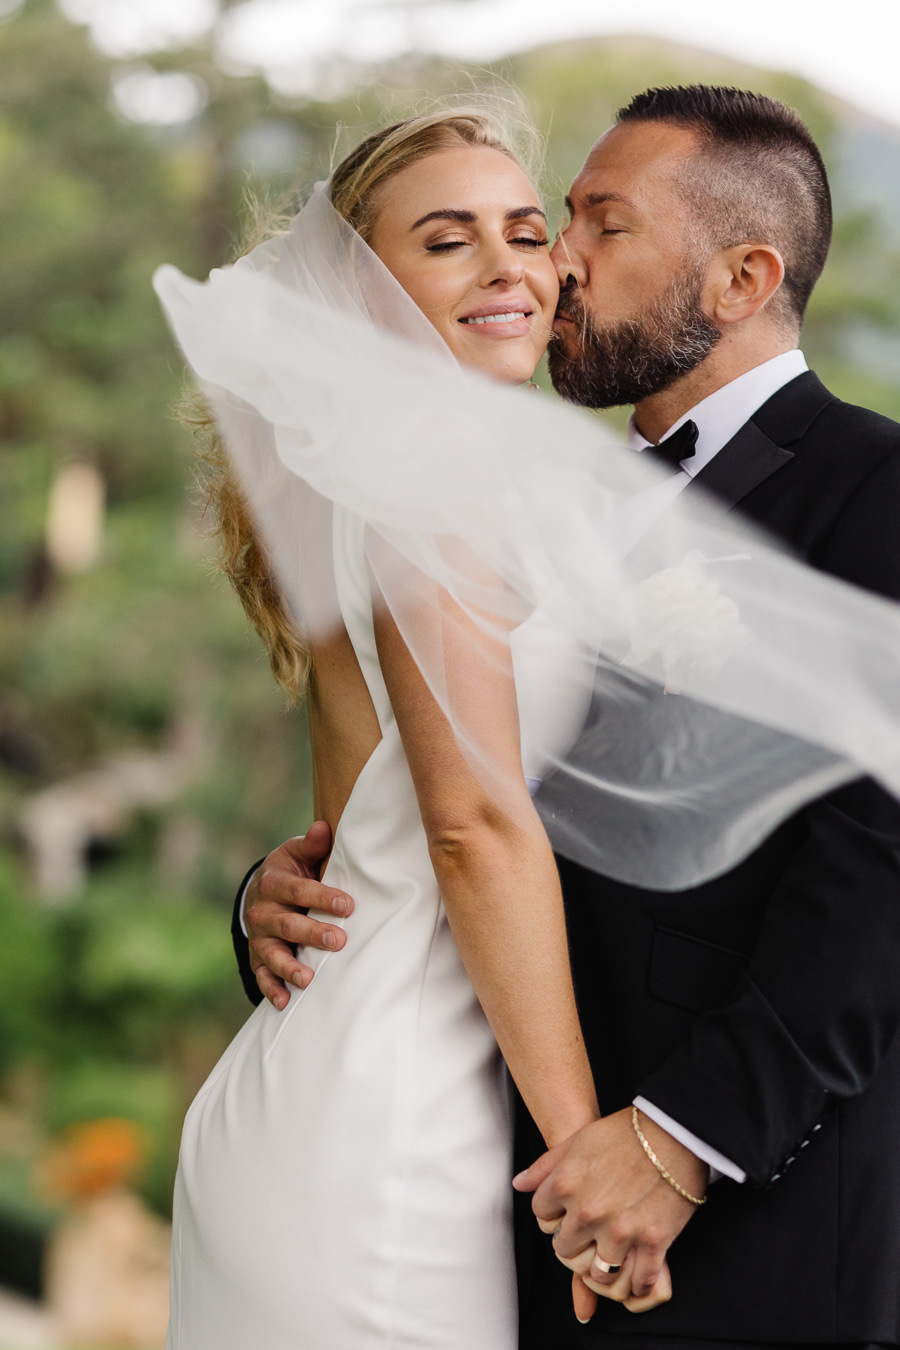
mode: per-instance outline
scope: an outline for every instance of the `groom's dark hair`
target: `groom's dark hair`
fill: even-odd
[[[832,206],[826,171],[821,155],[806,125],[792,108],[766,96],[734,88],[696,85],[650,89],[638,95],[616,114],[617,123],[664,122],[693,131],[699,139],[698,150],[679,175],[679,187],[702,231],[704,243],[716,250],[749,241],[767,243],[779,249],[786,267],[783,286],[773,299],[774,306],[791,325],[801,323],[811,292],[825,263],[832,233]]]

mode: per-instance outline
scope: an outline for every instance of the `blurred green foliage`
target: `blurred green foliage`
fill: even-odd
[[[157,1143],[145,1189],[163,1209],[167,1204],[182,1109],[248,1008],[235,979],[228,929],[229,890],[251,860],[311,818],[305,727],[272,685],[264,658],[224,584],[211,576],[192,494],[190,437],[173,415],[183,376],[149,284],[154,267],[170,259],[195,275],[221,259],[239,215],[246,179],[241,166],[227,167],[229,141],[267,98],[262,82],[237,81],[242,118],[227,103],[187,135],[156,134],[126,121],[110,105],[111,66],[49,2],[34,0],[0,29],[0,356],[0,863],[0,1102],[32,1123],[0,1161],[0,1194],[28,1206],[28,1168],[48,1136],[74,1120],[126,1115],[146,1125]],[[38,895],[22,852],[21,809],[40,790],[91,770],[122,751],[161,756],[186,727],[194,743],[193,772],[169,802],[128,812],[120,829],[92,841],[87,884],[54,908]],[[102,554],[96,566],[72,575],[55,567],[46,547],[47,496],[62,466],[74,459],[96,465],[107,490]]]
[[[156,128],[130,122],[116,111],[110,88],[122,71],[46,0],[29,0],[0,26],[0,470],[0,1048],[0,1122],[17,1122],[0,1154],[0,1205],[46,1214],[29,1190],[29,1168],[47,1138],[72,1121],[123,1115],[145,1124],[156,1142],[144,1189],[159,1207],[167,1206],[182,1110],[246,1010],[229,951],[228,916],[233,886],[250,862],[312,818],[303,716],[286,709],[224,583],[211,576],[191,492],[191,439],[172,413],[183,383],[180,366],[149,286],[154,267],[167,260],[198,276],[234,252],[245,193],[274,196],[327,174],[340,124],[342,150],[373,126],[444,94],[505,80],[520,88],[537,123],[547,129],[551,220],[588,147],[631,93],[650,84],[702,79],[752,85],[796,104],[810,123],[832,167],[840,206],[843,111],[804,82],[650,41],[570,43],[516,56],[491,73],[415,56],[399,60],[332,102],[280,98],[258,77],[225,75],[207,50],[173,51],[151,57],[156,70],[192,74],[207,90],[206,106],[186,124]],[[897,341],[900,267],[895,239],[874,208],[854,198],[839,214],[833,258],[811,306],[805,349],[835,391],[900,417],[900,393],[881,365],[862,359],[875,343]],[[22,811],[39,791],[81,775],[123,751],[162,756],[186,734],[194,748],[191,773],[167,801],[129,812],[118,828],[91,840],[87,880],[55,906],[39,895],[23,849]],[[96,465],[107,491],[102,553],[97,564],[76,574],[61,571],[47,551],[47,499],[62,467],[74,459]]]

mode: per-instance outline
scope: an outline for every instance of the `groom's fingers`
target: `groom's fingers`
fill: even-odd
[[[323,914],[344,918],[352,912],[354,902],[345,892],[320,883],[316,878],[319,865],[330,847],[331,831],[325,822],[316,822],[305,835],[287,841],[268,855],[248,882],[243,903],[243,918],[248,938],[250,963],[262,993],[279,1011],[288,1003],[288,987],[305,988],[313,977],[313,970],[298,959],[297,948],[339,951],[346,943],[346,934],[341,926],[320,921],[316,915]]]
[[[250,936],[250,963],[261,992],[271,1001],[271,993],[280,985],[283,992],[289,984],[299,988],[305,988],[312,978],[313,973],[310,967],[297,959],[294,947],[279,939]],[[339,945],[343,945],[343,933]]]
[[[615,1267],[622,1265],[635,1239],[631,1225],[613,1222],[610,1213],[603,1207],[593,1208],[573,1206],[567,1209],[552,1240],[555,1254],[567,1264],[587,1250],[594,1256],[593,1247],[596,1242],[596,1261]],[[536,1214],[540,1203],[542,1215],[547,1216],[553,1206],[560,1210],[561,1201],[554,1193],[553,1182],[534,1195],[533,1206]],[[600,1283],[611,1283],[598,1264],[594,1273]],[[612,1271],[613,1280],[619,1271]]]
[[[618,1272],[614,1273],[596,1272],[593,1266],[582,1278],[587,1288],[600,1296],[626,1305],[633,1296],[632,1285],[632,1278],[635,1262],[635,1253],[632,1248],[625,1257]]]
[[[553,1243],[557,1258],[566,1266],[584,1277],[589,1287],[599,1293],[606,1293],[607,1289],[617,1285],[621,1282],[627,1262],[629,1274],[633,1266],[633,1254],[629,1249],[627,1242],[614,1242],[607,1234],[598,1238],[599,1246],[595,1245],[593,1237],[585,1244],[587,1237],[584,1233],[567,1237],[562,1226]],[[631,1291],[629,1282],[627,1292]]]
[[[304,835],[291,838],[269,855],[266,861],[277,859],[279,855],[286,855],[297,875],[318,880],[321,864],[331,849],[332,835],[329,825],[324,821],[316,821],[311,824]]]
[[[573,1256],[562,1257],[556,1252],[557,1259],[574,1274],[580,1276],[585,1276],[591,1267],[594,1256],[594,1247],[592,1243]]]
[[[645,1312],[670,1300],[672,1296],[671,1279],[664,1252],[658,1262],[648,1259],[648,1250],[633,1246],[628,1252],[618,1273],[606,1273],[596,1267],[594,1255],[590,1268],[582,1273],[583,1282],[587,1288],[601,1296],[624,1304],[627,1310],[636,1313]],[[576,1261],[564,1261],[570,1268],[575,1269],[581,1255]],[[654,1282],[647,1284],[652,1274]]]
[[[666,1248],[662,1243],[649,1241],[645,1235],[641,1244],[635,1248],[635,1265],[631,1280],[632,1292],[639,1301],[651,1294],[661,1277],[665,1266]]]
[[[633,1248],[628,1254],[620,1272],[613,1284],[602,1286],[597,1285],[590,1272],[582,1278],[586,1288],[602,1297],[621,1303],[629,1312],[638,1313],[649,1311],[670,1300],[672,1296],[672,1286],[670,1273],[667,1264],[663,1262],[657,1280],[649,1291],[643,1296],[637,1296],[634,1289],[638,1258],[637,1250]]]
[[[648,1311],[672,1299],[672,1287],[671,1276],[667,1264],[664,1264],[659,1277],[654,1287],[646,1297],[638,1298],[633,1296],[625,1300],[624,1306],[629,1312],[640,1313]]]
[[[608,1242],[604,1240],[603,1246],[604,1256],[600,1256],[599,1249],[595,1249],[594,1256],[586,1277],[590,1287],[601,1293],[621,1283],[627,1274],[630,1288],[630,1278],[634,1265],[635,1251],[626,1249],[613,1255],[606,1254],[611,1250]]]
[[[272,973],[265,965],[255,967],[254,973],[258,987],[265,998],[279,1011],[283,1011],[289,1001],[289,994],[283,981]]]

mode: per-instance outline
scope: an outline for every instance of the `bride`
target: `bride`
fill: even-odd
[[[596,1103],[573,1001],[558,880],[550,847],[529,803],[509,645],[459,612],[441,631],[448,695],[505,779],[510,799],[502,811],[467,760],[372,580],[361,517],[313,492],[300,510],[295,565],[301,586],[300,621],[309,638],[303,669],[313,752],[316,810],[335,831],[326,879],[356,896],[352,961],[330,966],[327,955],[281,1017],[267,1005],[257,1009],[203,1086],[185,1121],[175,1199],[170,1350],[221,1350],[271,1342],[341,1350],[380,1346],[502,1350],[516,1345],[515,1293],[510,1226],[510,1120],[500,1051],[549,1146],[595,1117]],[[340,166],[295,222],[288,266],[310,266],[324,292],[334,277],[327,248],[345,249],[349,232],[336,231],[336,214],[354,228],[424,315],[456,360],[512,385],[528,381],[550,335],[559,290],[539,197],[499,129],[481,112],[455,111],[413,119],[368,138]],[[299,645],[282,613],[269,646],[291,668]],[[300,1141],[318,1166],[294,1184],[290,1165]],[[172,284],[159,287],[183,343]],[[346,398],[353,401],[358,371],[345,366]],[[543,933],[540,954],[528,935]],[[379,321],[398,327],[389,311]]]

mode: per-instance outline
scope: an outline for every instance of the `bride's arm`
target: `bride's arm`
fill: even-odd
[[[440,627],[449,702],[503,784],[504,810],[468,765],[445,715],[430,692],[393,620],[384,613],[375,621],[380,660],[417,793],[433,865],[459,952],[514,1080],[548,1146],[553,1146],[599,1114],[574,1001],[559,880],[551,848],[530,800],[522,770],[516,698],[508,643],[500,636],[490,637],[456,609]]]

